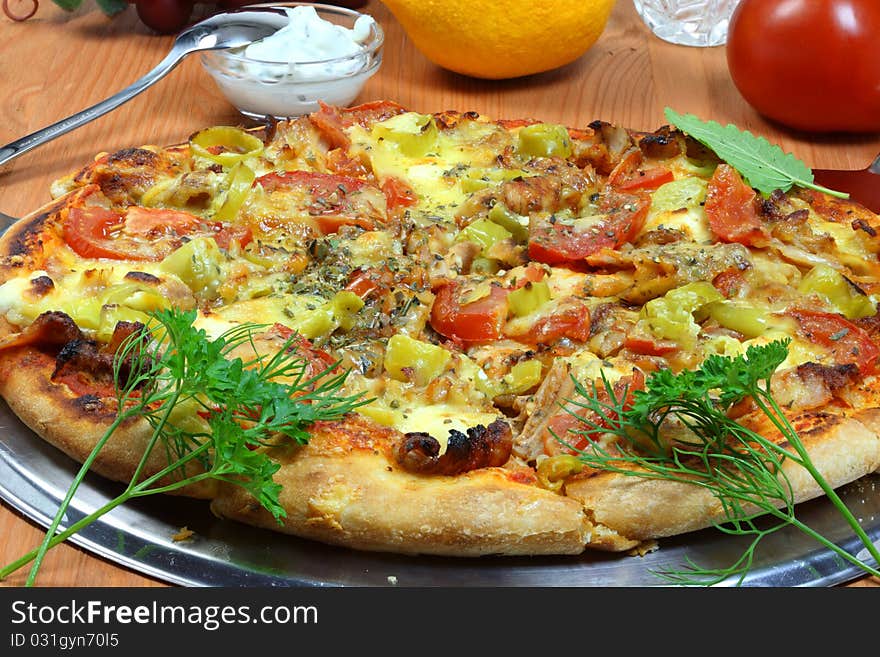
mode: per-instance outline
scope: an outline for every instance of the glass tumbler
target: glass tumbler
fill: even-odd
[[[707,47],[723,45],[726,41],[728,28],[731,16],[740,0],[634,0],[635,8],[643,20],[656,36],[666,41],[681,45]]]

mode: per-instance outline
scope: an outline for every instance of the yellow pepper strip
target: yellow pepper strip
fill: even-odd
[[[484,252],[488,251],[493,245],[503,240],[511,237],[511,233],[501,226],[487,219],[478,219],[460,231],[456,238],[456,241],[470,241],[479,244]]]
[[[756,338],[765,334],[770,328],[770,313],[766,310],[743,302],[733,301],[721,301],[708,304],[704,307],[709,316],[717,321],[721,326],[738,332],[748,338]]]
[[[523,286],[513,291],[508,294],[508,307],[510,311],[514,316],[521,317],[530,314],[538,309],[546,303],[550,301],[551,295],[548,283],[545,281],[534,282],[530,281]]]
[[[405,381],[412,381],[422,387],[443,373],[451,358],[450,352],[439,346],[413,339],[403,334],[397,334],[390,338],[387,345],[384,362],[384,367],[394,379]]]
[[[439,131],[432,116],[413,112],[407,112],[373,125],[372,133],[375,138],[396,145],[399,151],[408,157],[419,158],[424,157],[438,147]]]
[[[535,359],[519,362],[511,368],[510,372],[502,378],[503,392],[509,394],[521,394],[541,383],[543,367],[541,361]]]
[[[215,220],[227,222],[235,219],[240,209],[250,194],[256,176],[253,170],[241,162],[237,162],[230,170],[227,176],[225,185],[227,189],[226,196],[222,204],[215,214]]]
[[[568,158],[572,153],[572,144],[567,129],[561,125],[540,123],[521,128],[518,135],[517,152],[522,155],[534,157],[554,157]]]
[[[560,492],[564,484],[566,478],[572,475],[580,473],[583,469],[583,464],[576,456],[569,454],[561,454],[543,459],[538,463],[537,472],[538,483],[544,488],[556,492]]]
[[[248,158],[260,155],[264,148],[263,142],[257,137],[241,129],[228,126],[216,126],[199,131],[190,140],[190,146],[193,153],[224,166],[231,166]]]
[[[687,348],[693,347],[701,327],[694,321],[693,314],[707,304],[723,300],[723,296],[709,282],[697,281],[671,290],[661,297],[651,300],[643,306],[641,314],[651,332],[658,338],[673,340]]]
[[[853,284],[840,272],[826,265],[817,265],[803,277],[797,290],[803,294],[815,294],[825,299],[835,310],[849,319],[856,319],[876,314],[876,303]]]
[[[496,203],[491,209],[488,214],[488,220],[506,229],[514,238],[518,243],[525,243],[528,239],[528,217],[521,217],[511,211],[502,203]]]

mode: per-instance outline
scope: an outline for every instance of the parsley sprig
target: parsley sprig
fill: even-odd
[[[735,562],[724,568],[702,568],[690,559],[682,570],[657,573],[671,582],[684,585],[712,585],[736,576],[740,584],[752,565],[757,546],[763,538],[787,526],[793,526],[873,576],[880,575],[880,571],[856,558],[796,517],[793,487],[782,466],[787,460],[806,469],[865,546],[869,554],[880,563],[880,553],[844,503],[815,466],[798,435],[771,394],[771,377],[787,356],[788,341],[780,341],[749,347],[745,355],[735,357],[709,356],[699,369],[676,372],[661,370],[649,375],[644,389],[616,394],[610,382],[603,376],[601,385],[575,382],[576,397],[571,411],[586,427],[571,431],[592,438],[606,432],[619,438],[614,448],[608,449],[593,440],[588,448],[579,451],[579,459],[592,468],[633,476],[687,483],[709,490],[722,504],[724,516],[715,526],[728,534],[752,537],[749,545]],[[786,440],[775,442],[736,422],[727,414],[732,407],[749,397]],[[670,427],[685,427],[670,441]],[[758,518],[767,516],[773,519],[770,525],[756,522]],[[577,411],[583,408],[595,414],[595,419]]]
[[[302,444],[308,441],[307,427],[315,421],[338,419],[368,400],[339,394],[348,372],[337,372],[335,365],[310,376],[308,360],[299,354],[292,340],[271,356],[259,355],[252,338],[259,325],[242,324],[213,339],[192,325],[197,313],[172,309],[155,313],[156,328],[135,333],[123,343],[114,362],[114,379],[117,384],[117,412],[114,420],[83,463],[66,494],[40,546],[0,570],[0,580],[33,561],[26,585],[33,585],[46,552],[118,506],[134,498],[176,491],[211,479],[228,482],[246,489],[279,521],[286,514],[278,499],[281,486],[272,479],[280,466],[259,449],[282,435]],[[140,417],[146,420],[152,429],[147,445],[126,488],[114,499],[60,532],[58,528],[82,481],[105,444],[118,429]],[[168,463],[157,472],[146,473],[147,464],[155,450],[163,448]],[[247,355],[232,357],[235,349]]]
[[[837,191],[815,184],[813,171],[803,162],[790,153],[786,153],[777,145],[772,144],[765,138],[740,129],[732,123],[724,126],[715,121],[703,121],[692,114],[682,115],[667,107],[665,111],[666,120],[713,151],[723,160],[738,170],[751,186],[767,196],[777,189],[787,191],[796,185],[843,198],[849,197],[847,193]]]

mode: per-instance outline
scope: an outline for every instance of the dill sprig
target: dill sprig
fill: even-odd
[[[645,389],[618,393],[603,374],[600,387],[595,381],[587,386],[575,380],[576,397],[570,410],[585,427],[571,432],[594,439],[600,434],[611,434],[618,439],[610,449],[593,439],[577,456],[590,467],[631,476],[687,483],[710,491],[721,504],[724,516],[714,524],[725,533],[752,538],[742,555],[731,564],[721,568],[703,568],[691,560],[681,570],[656,573],[670,582],[683,585],[714,585],[734,576],[740,585],[753,564],[756,549],[763,538],[787,526],[793,526],[868,573],[877,576],[880,572],[847,552],[796,517],[794,491],[782,465],[787,460],[806,469],[868,550],[869,554],[880,563],[878,550],[847,507],[814,465],[798,435],[771,394],[771,377],[787,356],[789,340],[748,347],[746,354],[734,358],[711,354],[698,369],[674,373],[667,369],[654,372],[646,380]],[[785,439],[777,443],[740,424],[727,415],[733,406],[749,397]],[[756,523],[756,519],[770,517],[770,524]]]
[[[280,466],[258,448],[283,435],[301,444],[308,441],[307,427],[315,421],[338,419],[369,400],[339,394],[348,372],[336,372],[338,363],[310,376],[309,361],[298,353],[293,338],[273,355],[260,355],[253,341],[258,324],[242,324],[213,339],[194,327],[196,312],[171,309],[153,313],[157,326],[133,333],[119,348],[114,363],[117,404],[117,415],[80,467],[39,547],[0,570],[0,580],[33,561],[26,585],[32,586],[46,552],[129,499],[176,491],[212,479],[240,486],[253,495],[279,522],[286,514],[278,499],[281,488],[272,478]],[[95,511],[59,532],[59,526],[78,488],[100,452],[118,428],[136,418],[146,419],[152,430],[145,449],[125,490]],[[157,472],[144,473],[152,453],[163,448],[168,463]],[[254,357],[232,356],[235,349]]]

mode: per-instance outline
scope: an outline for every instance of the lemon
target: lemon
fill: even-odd
[[[554,69],[577,59],[595,43],[603,31],[616,0],[416,0],[383,0],[418,49],[429,59],[440,66],[462,74],[480,78],[497,79],[516,77]]]

